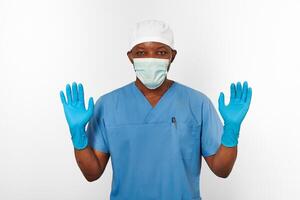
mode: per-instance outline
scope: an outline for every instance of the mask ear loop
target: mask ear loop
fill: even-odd
[[[171,60],[170,58],[169,63],[167,71],[169,72],[169,70],[170,66],[174,59],[173,57],[173,53],[174,49],[170,47],[171,49]]]
[[[133,59],[135,58],[132,58],[132,67],[134,70],[134,72],[136,72],[134,64],[134,60]],[[132,53],[132,49],[128,52]]]
[[[171,56],[171,59],[167,59],[169,60],[169,63],[167,67],[167,72],[169,72],[170,66],[172,62],[171,63],[172,58]]]

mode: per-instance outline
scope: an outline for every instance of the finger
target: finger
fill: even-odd
[[[246,102],[249,107],[250,105],[250,104],[252,96],[252,89],[250,86],[248,89]]]
[[[65,96],[63,92],[64,91],[60,91],[60,98],[63,105],[67,103],[66,102]]]
[[[83,86],[80,82],[78,85],[78,100],[82,102],[84,102],[84,91]]]
[[[71,87],[70,86],[68,83],[66,86],[66,92],[68,104],[72,103]]]
[[[236,98],[236,88],[234,83],[231,83],[230,90],[230,100],[232,100]]]
[[[224,98],[224,94],[222,91],[219,96],[218,102],[219,104],[219,110],[224,108],[225,107]]]
[[[245,103],[247,97],[248,87],[248,83],[246,80],[243,84],[243,86],[242,99]]]
[[[87,110],[89,114],[90,117],[93,113],[94,107],[94,102],[92,97],[90,97],[88,103],[88,110]]]
[[[73,99],[73,103],[77,102],[78,100],[78,93],[77,84],[78,83],[74,82],[72,84],[72,91],[73,97],[72,95]]]
[[[239,99],[241,98],[242,94],[242,87],[240,81],[239,83],[238,81],[237,85],[236,89],[237,87],[236,92],[236,98]]]

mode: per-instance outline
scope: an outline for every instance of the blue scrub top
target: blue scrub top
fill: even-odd
[[[220,145],[223,126],[218,114],[209,98],[201,92],[175,81],[163,95],[154,108],[133,81],[121,87],[103,95],[96,101],[94,113],[88,124],[87,131],[89,146],[98,151],[110,154],[113,171],[113,175],[110,200],[201,200],[199,181],[201,165],[201,156],[205,157],[215,154]]]

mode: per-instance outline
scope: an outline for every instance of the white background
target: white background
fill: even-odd
[[[0,0],[0,145],[0,199],[11,200],[26,199],[30,200],[109,199],[112,174],[110,161],[101,179],[91,183],[86,181],[77,166],[69,133],[59,96],[59,91],[64,89],[66,84],[74,81],[83,82],[87,98],[92,95],[96,99],[101,95],[134,80],[135,76],[132,66],[127,57],[130,30],[137,21],[145,19],[160,19],[170,24],[175,34],[175,44],[178,54],[173,63],[168,77],[201,91],[210,97],[216,107],[219,92],[224,91],[228,101],[229,87],[231,82],[247,80],[253,89],[252,104],[242,126],[239,143],[238,158],[231,174],[227,179],[218,178],[209,169],[204,161],[201,175],[201,197],[208,200],[299,199],[300,164],[299,123],[300,82],[299,77],[300,59],[300,0],[234,0],[230,1],[216,0],[196,0],[184,1],[164,0],[143,1],[139,0],[124,1],[74,0],[26,0]]]

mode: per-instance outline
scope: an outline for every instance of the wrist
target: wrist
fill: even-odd
[[[224,122],[224,128],[223,126],[224,132],[226,132],[230,133],[234,135],[238,135],[240,131],[240,127],[241,125],[240,123],[230,122]]]
[[[85,130],[85,128],[83,127],[78,128],[80,127],[76,128],[72,128],[72,130],[70,127],[71,137],[71,138],[74,148],[78,150],[81,150],[87,147],[88,145],[88,140]]]
[[[240,124],[234,123],[226,123],[225,121],[223,129],[223,134],[221,139],[221,143],[225,146],[228,147],[232,147],[237,146],[238,142],[239,135],[240,129]]]

